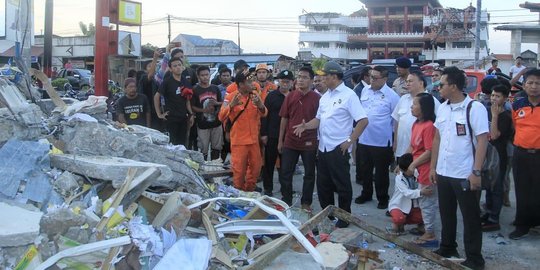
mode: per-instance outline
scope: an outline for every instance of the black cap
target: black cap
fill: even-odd
[[[398,67],[405,68],[410,68],[412,64],[409,58],[403,57],[403,56],[396,59],[396,64]]]
[[[285,79],[294,80],[294,76],[292,72],[288,70],[284,70],[280,72],[276,77],[278,79]]]
[[[234,63],[234,69],[236,70],[247,66],[248,68],[249,66],[246,61],[242,60],[242,59],[239,60]]]
[[[343,69],[342,68],[338,63],[331,61],[330,61],[325,64],[323,70],[321,71],[325,74],[341,74],[343,73]]]

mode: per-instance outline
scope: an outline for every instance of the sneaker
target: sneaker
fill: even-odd
[[[388,202],[379,202],[377,206],[378,209],[387,209],[388,207]]]
[[[355,201],[356,204],[363,204],[369,201],[372,201],[372,198],[362,197],[364,196],[360,196],[356,198]]]
[[[461,265],[474,270],[483,270],[485,267],[485,263],[477,263],[467,259],[459,264],[461,264]]]
[[[265,195],[271,197],[272,197],[273,193],[272,191],[266,191],[265,189],[264,194]]]
[[[509,234],[509,238],[513,240],[518,240],[527,236],[529,232],[529,229],[527,228],[516,228],[514,231]]]
[[[480,217],[482,223],[486,222],[487,220],[488,222],[489,217],[489,213],[486,213],[482,215],[481,218]]]
[[[262,192],[262,188],[258,187],[255,187],[254,191],[256,192],[260,192],[258,193]]]
[[[493,222],[489,220],[488,220],[482,223],[482,232],[487,232],[496,231],[500,230],[500,226],[499,223]]]
[[[453,257],[458,258],[460,257],[458,251],[454,249],[449,251],[440,248],[432,252],[439,255],[445,258],[451,258]]]
[[[312,209],[310,205],[306,204],[302,204],[301,206],[301,210],[302,209],[307,212],[310,213],[312,213]]]

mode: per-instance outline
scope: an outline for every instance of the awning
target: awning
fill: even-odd
[[[31,49],[31,56],[37,57],[41,57],[42,56],[44,52],[44,48],[40,46],[32,46]],[[5,57],[14,57],[15,55],[15,46],[13,46],[10,48],[1,54],[0,52],[0,56]]]

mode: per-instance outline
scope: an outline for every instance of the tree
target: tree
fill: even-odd
[[[79,25],[80,29],[83,35],[86,36],[94,36],[96,31],[95,27],[93,23],[90,23],[87,25],[81,21],[80,20]]]
[[[311,65],[314,71],[323,70],[325,63],[326,65],[327,60],[323,58],[316,58],[315,60],[314,58],[311,64]]]
[[[155,50],[159,48],[158,47],[149,43],[146,44],[141,46],[141,57],[144,58],[152,58]]]

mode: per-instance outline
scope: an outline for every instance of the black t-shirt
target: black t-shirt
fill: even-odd
[[[210,103],[210,100],[214,100],[218,102],[222,102],[221,92],[217,86],[211,85],[205,89],[199,85],[195,85],[194,92],[192,100],[192,105],[203,109],[208,107]],[[197,125],[200,129],[208,129],[217,127],[221,125],[221,123],[218,118],[218,114],[220,109],[220,105],[214,105],[214,113],[196,113]]]
[[[157,90],[157,86],[153,78],[149,79],[148,78],[147,74],[144,74],[144,76],[141,76],[138,86],[138,93],[144,94],[148,99],[150,105],[150,109],[153,115],[155,113],[153,101],[154,94],[155,94]]]
[[[171,76],[164,79],[159,89],[159,93],[164,97],[165,103],[165,111],[168,112],[167,120],[176,121],[184,121],[187,119],[187,115],[188,111],[186,106],[187,100],[182,94],[185,90],[191,89],[191,84],[183,78],[182,81],[178,81],[172,76]]]
[[[117,107],[117,112],[124,114],[124,117],[128,125],[138,125],[145,126],[147,125],[146,120],[146,113],[150,110],[149,103],[147,97],[143,94],[138,94],[136,98],[130,100],[127,96],[123,96],[118,100]]]
[[[286,96],[277,89],[269,93],[266,98],[264,104],[268,111],[267,116],[261,119],[261,136],[267,136],[271,138],[275,139],[279,137],[280,124],[281,118],[279,115],[282,106]]]
[[[491,143],[496,149],[499,155],[500,164],[506,164],[507,156],[507,145],[512,135],[513,131],[513,127],[512,123],[511,112],[506,110],[499,114],[497,121],[497,125],[500,135],[497,139],[491,141]]]

